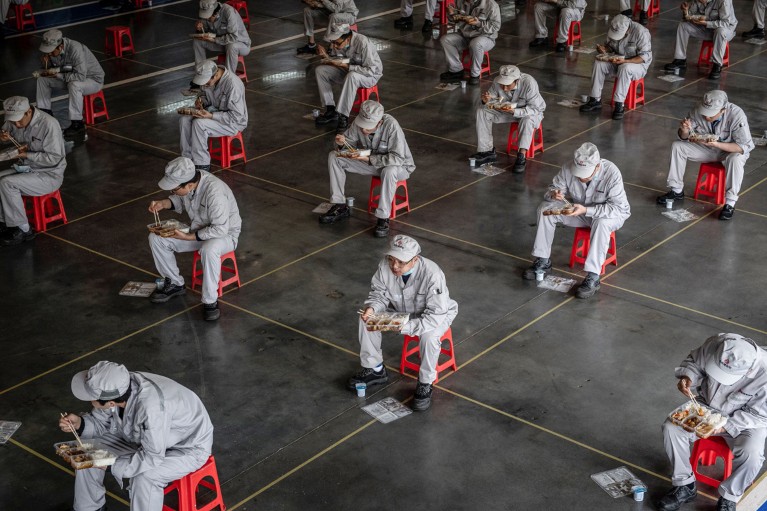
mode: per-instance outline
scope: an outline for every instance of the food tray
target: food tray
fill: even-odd
[[[572,214],[575,208],[568,207],[560,208],[552,208],[544,210],[543,213],[544,216],[559,215],[567,215]]]
[[[685,20],[691,22],[702,21],[706,21],[706,16],[704,15],[687,15],[686,17],[685,15]]]
[[[350,64],[350,58],[336,57],[326,57],[328,58],[323,58],[321,61],[322,64],[328,64],[332,62],[337,62],[343,64]]]
[[[503,110],[503,108],[508,106],[512,108],[512,109],[516,109],[518,103],[514,102],[489,102],[485,105],[488,109],[497,110]]]
[[[467,22],[472,19],[473,19],[473,16],[457,13],[453,15],[452,16],[453,20],[457,22]]]
[[[60,72],[60,67],[52,67],[50,68],[37,70],[32,73],[32,76],[36,78],[43,77],[54,76]]]
[[[605,53],[601,54],[596,54],[595,59],[600,61],[607,62],[611,61],[612,59],[625,58],[625,56],[623,55],[611,53]]]
[[[197,39],[210,40],[214,40],[216,36],[217,35],[211,32],[206,32],[208,33],[195,33],[189,34],[189,37]]]
[[[347,149],[343,150],[336,151],[337,157],[344,157],[348,158],[353,157],[363,157],[370,156],[372,150],[368,149],[361,149],[353,151]]]
[[[169,237],[173,236],[176,230],[186,233],[189,233],[189,226],[174,219],[162,220],[159,224],[153,223],[146,226],[152,232],[162,237]]]
[[[727,422],[727,418],[719,413],[715,410],[705,405],[696,405],[691,402],[688,402],[683,405],[678,407],[669,414],[670,420],[676,425],[683,428],[687,431],[696,433],[700,438],[708,438],[713,431],[723,426]]]
[[[714,134],[707,134],[691,133],[688,138],[689,141],[696,142],[707,142],[709,143],[718,141],[719,139],[718,135]]]
[[[399,332],[402,326],[409,320],[409,313],[385,312],[379,313],[372,313],[368,318],[366,322],[367,331],[394,331]]]
[[[15,147],[11,147],[0,152],[0,161],[6,161],[18,159],[20,152],[19,148]],[[26,145],[21,147],[26,148]]]
[[[83,448],[75,441],[54,443],[56,454],[60,456],[76,470],[98,467],[106,467],[114,464],[116,460],[116,455],[97,443],[87,442],[83,442]]]
[[[202,115],[204,111],[205,110],[188,107],[183,107],[178,109],[177,108],[177,113],[181,115],[188,115],[192,116],[197,115]]]

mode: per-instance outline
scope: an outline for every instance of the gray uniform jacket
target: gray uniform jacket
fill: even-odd
[[[435,329],[446,321],[449,325],[457,314],[458,307],[456,302],[450,298],[444,274],[436,263],[421,256],[414,267],[406,284],[401,277],[395,276],[390,270],[387,259],[383,258],[371,282],[371,290],[365,304],[376,312],[380,312],[390,309],[399,312],[411,313],[411,317],[401,330],[404,335],[419,335]]]
[[[350,13],[356,18],[359,12],[359,11],[355,4],[354,0],[321,0],[321,2],[328,11],[332,13]]]
[[[702,346],[692,351],[674,372],[677,378],[687,376],[691,381],[691,389],[698,388],[701,396],[708,405],[729,417],[724,429],[733,437],[737,437],[744,429],[767,428],[767,353],[761,348],[757,346],[758,358],[752,370],[742,379],[730,386],[723,385],[708,377],[705,371],[707,361],[716,358],[717,349],[727,334],[719,334],[709,338]]]
[[[330,55],[339,56],[350,59],[349,70],[360,74],[364,76],[374,78],[376,81],[380,79],[383,73],[383,65],[377,50],[375,44],[365,36],[353,31],[348,49],[343,48],[338,50],[331,48]]]
[[[632,21],[624,38],[618,41],[607,38],[605,44],[609,51],[619,55],[623,55],[625,59],[630,59],[639,56],[643,58],[643,66],[647,69],[653,58],[652,52],[650,32],[640,24]]]
[[[713,29],[721,27],[729,28],[735,30],[738,22],[735,16],[732,0],[709,0],[706,4],[701,4],[698,0],[693,0],[688,10],[688,15],[705,15],[707,21],[706,28]]]
[[[88,438],[96,438],[107,433],[120,437],[128,442],[140,446],[135,454],[118,458],[111,470],[116,479],[131,478],[154,468],[162,462],[167,450],[198,451],[208,455],[211,451],[213,438],[213,426],[203,404],[195,393],[171,379],[150,373],[130,372],[131,394],[120,418],[119,407],[109,409],[95,409],[89,414],[83,416],[84,428],[81,436]]]
[[[630,215],[630,208],[624,188],[621,174],[616,165],[606,159],[601,159],[601,167],[589,183],[582,183],[570,172],[570,166],[575,164],[571,161],[566,163],[555,177],[545,197],[547,200],[551,200],[551,193],[556,190],[564,191],[570,194],[573,202],[586,206],[586,216],[593,218],[618,219],[626,220]]]
[[[225,72],[213,88],[203,88],[205,94],[202,98],[203,106],[213,114],[213,120],[241,132],[247,127],[248,119],[248,113],[245,98],[245,89],[242,80],[233,73],[222,66],[217,66]]]
[[[18,142],[28,146],[27,155],[22,164],[30,166],[32,172],[44,172],[61,179],[64,173],[67,164],[65,156],[65,144],[60,125],[55,118],[35,108],[32,118],[26,128],[18,129],[13,123],[7,122],[2,127]]]
[[[56,57],[50,57],[50,64],[54,67],[60,67],[66,65],[72,65],[73,71],[66,73],[60,73],[60,78],[66,82],[77,81],[84,81],[86,78],[91,79],[98,83],[104,83],[104,72],[98,61],[90,49],[81,43],[67,38],[63,38],[63,51]]]
[[[500,84],[493,82],[489,89],[490,95],[503,98],[503,102],[516,102],[517,106],[514,111],[514,118],[520,118],[540,114],[545,111],[546,104],[539,92],[539,88],[536,80],[529,74],[521,73],[517,86],[513,91],[505,92]]]
[[[366,136],[354,122],[343,135],[351,146],[361,149],[371,149],[370,164],[377,168],[382,168],[388,166],[401,166],[411,173],[416,167],[403,131],[397,121],[390,114],[384,114],[381,124],[372,136]]]
[[[479,36],[485,36],[493,40],[497,38],[501,25],[501,20],[500,9],[497,3],[493,0],[458,0],[456,12],[475,17],[481,21],[480,25],[474,26],[462,21],[456,24],[457,31],[462,34],[465,38],[473,38]]]
[[[241,230],[241,219],[236,201],[229,186],[217,177],[203,170],[201,178],[196,189],[192,192],[182,197],[175,195],[169,197],[175,211],[179,213],[186,211],[192,222],[190,231],[195,232],[200,240],[205,240],[230,236],[236,243]]]
[[[727,102],[724,107],[725,111],[714,128],[695,108],[689,112],[687,117],[691,120],[692,126],[692,131],[702,134],[715,134],[719,136],[719,141],[727,143],[733,142],[739,145],[743,151],[743,155],[747,155],[754,149],[755,145],[752,139],[746,115],[742,109],[733,103]]]
[[[241,43],[249,47],[252,43],[241,16],[233,7],[225,3],[221,3],[221,8],[218,15],[213,23],[207,20],[203,20],[203,26],[206,32],[211,32],[216,34],[215,42],[221,45],[225,45],[237,42]]]

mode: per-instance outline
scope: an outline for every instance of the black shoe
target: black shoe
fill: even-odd
[[[5,230],[0,237],[0,244],[7,246],[16,245],[34,239],[36,236],[36,232],[32,227],[26,232],[22,231],[19,227],[12,227]]]
[[[580,106],[579,111],[582,112],[588,112],[597,111],[601,110],[602,106],[601,99],[589,97],[588,102]]]
[[[86,130],[85,123],[81,120],[73,120],[68,128],[63,131],[63,136],[66,138],[73,138],[82,137]]]
[[[683,191],[678,193],[677,193],[672,190],[670,190],[665,194],[657,197],[657,204],[665,206],[667,199],[671,199],[674,201],[680,201],[684,200],[685,196]]]
[[[195,170],[198,171],[204,171],[209,172],[210,170],[210,164],[206,164],[208,165],[195,165]]]
[[[765,31],[764,28],[760,28],[755,25],[751,30],[742,33],[742,37],[748,39],[752,38],[763,39],[765,35]]]
[[[413,411],[426,411],[431,405],[432,385],[423,383],[419,381],[416,386],[413,403]]]
[[[455,81],[459,81],[463,79],[464,75],[464,71],[463,70],[455,72],[447,71],[440,74],[440,79],[446,82]]]
[[[317,49],[317,45],[316,44],[312,45],[307,43],[306,45],[297,49],[297,54],[316,54]]]
[[[620,12],[620,14],[621,14],[628,17],[630,20],[632,17],[633,13],[632,9],[627,9],[625,10]]]
[[[547,39],[545,38],[540,38],[536,37],[536,38],[532,40],[529,44],[529,47],[533,47],[546,46],[547,44]]]
[[[201,88],[201,86],[195,83],[193,82],[195,81],[190,81],[189,86],[190,89],[199,91]]]
[[[408,29],[413,27],[413,19],[412,15],[407,17],[402,17],[394,21],[394,27],[400,29]]]
[[[364,368],[352,376],[348,381],[348,389],[355,390],[357,383],[365,383],[368,388],[374,385],[387,383],[389,379],[387,371],[385,367],[383,367],[381,372],[376,372],[371,368]]]
[[[517,153],[517,157],[512,170],[513,173],[522,173],[525,171],[526,163],[526,151],[521,151]]]
[[[719,216],[719,220],[727,221],[732,219],[734,212],[734,206],[729,205],[725,204],[720,212]]]
[[[622,120],[623,117],[625,112],[624,107],[624,103],[620,102],[616,102],[612,113],[612,119],[615,120]]]
[[[216,301],[212,304],[204,304],[203,313],[203,317],[205,321],[217,321],[220,317],[220,310]]]
[[[544,276],[549,273],[552,267],[551,261],[549,259],[537,258],[534,261],[532,266],[524,271],[523,275],[523,279],[528,280],[536,280],[536,275],[537,271],[544,271]]]
[[[475,166],[480,166],[487,163],[492,163],[497,161],[497,155],[494,147],[491,151],[479,152],[470,155],[470,158],[475,158]]]
[[[349,120],[348,116],[339,113],[337,122],[336,129],[337,134],[343,134],[346,130],[348,126],[348,120]]]
[[[639,17],[639,23],[644,26],[647,26],[649,19],[647,11],[641,11]]]
[[[320,215],[319,220],[320,224],[325,224],[334,223],[343,219],[350,217],[350,208],[345,204],[334,204],[326,214]]]
[[[480,82],[480,77],[478,76],[471,76],[468,81],[468,84],[471,85],[478,85]]]
[[[557,43],[555,48],[555,52],[557,53],[561,53],[565,51],[566,47],[565,43]]]
[[[600,284],[599,275],[594,274],[589,272],[588,276],[584,279],[580,286],[576,290],[576,297],[580,299],[586,299],[591,297],[601,288]]]
[[[338,113],[334,108],[326,107],[326,111],[315,119],[315,126],[321,126],[333,123],[338,121]]]
[[[659,511],[676,511],[684,504],[690,502],[695,499],[697,492],[695,487],[695,483],[690,483],[689,485],[673,487],[665,496],[656,503],[656,505]]]
[[[686,59],[675,59],[670,63],[665,65],[664,68],[667,71],[673,71],[677,69],[684,70],[687,66]]]
[[[380,219],[380,217],[377,221],[376,228],[374,232],[374,236],[378,238],[384,238],[388,236],[389,232],[389,219]]]
[[[157,289],[151,294],[149,298],[152,303],[164,303],[176,296],[184,295],[186,291],[184,286],[181,286],[173,284],[170,279],[166,277],[162,289]]]
[[[717,504],[716,511],[736,511],[736,503],[730,500],[728,500],[723,497],[719,497]]]
[[[421,30],[423,34],[424,33],[428,33],[431,32],[433,28],[433,24],[431,20],[425,20]]]
[[[708,79],[713,79],[711,80],[719,79],[721,75],[722,67],[722,65],[714,63],[713,62],[712,68],[708,77]]]

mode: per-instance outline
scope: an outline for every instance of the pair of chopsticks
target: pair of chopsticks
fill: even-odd
[[[155,224],[158,226],[160,225],[159,213],[156,211],[154,211]]]
[[[701,406],[696,399],[692,392],[688,390],[689,393],[688,394],[696,409],[698,409],[702,408]]]
[[[6,132],[8,135],[9,139],[14,145],[17,149],[19,149],[23,146],[19,142],[14,139],[12,135],[8,132]]]
[[[66,421],[69,425],[71,431],[75,437],[81,449],[85,449],[82,442],[72,423],[69,419],[66,419]],[[67,417],[65,413],[61,412],[61,417],[63,418]]]

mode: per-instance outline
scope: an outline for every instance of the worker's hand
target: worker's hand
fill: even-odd
[[[369,163],[370,159],[369,156],[365,156],[353,155],[355,156],[350,156],[349,158],[354,160],[363,162],[368,163]]]
[[[70,424],[77,430],[79,429],[82,423],[82,418],[78,415],[71,413],[59,418],[59,427],[62,431],[71,433],[72,431]]]
[[[177,229],[176,231],[175,229],[173,236],[171,236],[171,238],[188,241],[196,241],[196,237],[195,234],[191,233],[185,233]]]
[[[328,58],[329,56],[327,49],[323,46],[317,43],[317,47],[316,51],[317,55],[318,55],[323,58]]]
[[[485,104],[491,99],[490,91],[486,91],[481,94],[481,101],[484,105]]]
[[[682,131],[687,132],[691,131],[692,127],[692,123],[690,119],[688,118],[684,118],[680,123],[679,129]]]
[[[689,398],[692,397],[692,392],[690,388],[692,382],[690,378],[686,376],[682,376],[679,380],[677,386],[679,391]]]
[[[46,67],[49,65],[50,61],[50,56],[47,54],[42,54],[40,58],[42,66],[45,67]]]
[[[455,14],[456,10],[456,8],[454,4],[448,4],[447,7],[448,13],[451,15]]]
[[[203,32],[203,22],[199,20],[195,23],[195,27],[196,31],[201,32]]]
[[[198,111],[192,116],[196,118],[211,119],[213,118],[213,114],[203,109],[198,109]]]
[[[26,146],[22,146],[19,150],[18,158],[21,159],[26,159],[28,154]]]
[[[680,6],[680,10],[684,13],[687,13],[688,9],[689,11],[690,4],[687,2],[682,2]]]
[[[197,109],[203,109],[204,107],[202,100],[202,98],[198,96],[195,101],[194,106]]]
[[[367,307],[361,315],[360,318],[361,321],[366,322],[374,311],[372,307]]]
[[[10,134],[9,132],[4,130],[0,130],[0,141],[5,142],[9,141],[10,139]]]
[[[626,62],[625,58],[619,57],[613,57],[611,58],[610,59],[610,63],[612,63],[618,65],[622,64]]]
[[[350,67],[349,63],[344,63],[340,60],[333,60],[329,62],[331,63],[330,64],[340,69],[344,70],[349,71]]]
[[[707,20],[705,19],[697,19],[692,22],[692,23],[703,27],[707,26]]]
[[[342,146],[345,145],[346,141],[345,136],[342,134],[337,134],[335,138],[335,142],[338,146]]]
[[[481,25],[481,21],[476,17],[470,17],[470,18],[466,20],[466,23],[473,26],[477,26]]]
[[[504,112],[513,114],[514,112],[514,107],[511,106],[511,104],[503,104],[505,105],[501,105],[500,110]]]
[[[580,204],[573,204],[573,210],[571,213],[567,214],[562,213],[565,216],[582,216],[586,214],[586,207]]]
[[[720,149],[721,151],[721,146],[720,148],[721,143],[718,141],[711,142],[707,142],[703,141],[705,142],[700,142],[702,145],[713,148]]]
[[[560,190],[553,190],[551,193],[551,198],[557,201],[563,201],[565,197],[563,192]]]
[[[151,213],[155,213],[160,211],[164,209],[170,209],[166,207],[166,201],[171,202],[169,199],[164,199],[157,201],[151,201],[148,210]],[[172,208],[172,202],[171,206]]]
[[[604,54],[607,53],[607,50],[605,46],[598,44],[596,44],[596,48],[598,53],[600,54]]]

